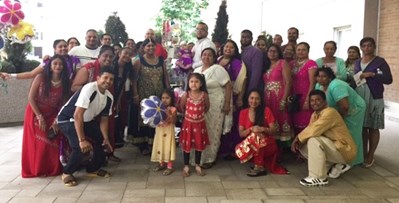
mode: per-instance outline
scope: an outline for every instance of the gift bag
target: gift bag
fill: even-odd
[[[255,153],[256,154],[259,150],[259,149],[266,146],[267,144],[264,138],[263,140],[259,135],[255,133],[252,133],[248,136],[241,142],[235,147],[235,152],[241,163],[244,163],[251,159]]]

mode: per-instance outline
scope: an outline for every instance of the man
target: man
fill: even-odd
[[[70,50],[68,54],[74,56],[75,56],[80,59],[80,62],[82,66],[90,62],[94,62],[97,58],[99,54],[100,50],[100,48],[98,45],[98,35],[97,31],[93,29],[89,29],[86,33],[85,39],[87,44],[74,47]]]
[[[217,51],[216,48],[215,44],[207,37],[208,35],[208,28],[207,24],[203,23],[204,22],[199,22],[196,27],[196,36],[198,40],[192,49],[193,59],[193,66],[192,64],[193,69],[195,69],[202,66],[202,62],[201,57],[202,51],[206,48],[210,47],[215,50],[215,53]]]
[[[107,151],[112,152],[113,150],[108,137],[108,118],[112,113],[113,95],[107,90],[112,86],[114,79],[114,75],[112,67],[105,67],[100,70],[100,74],[97,78],[97,81],[86,84],[70,98],[68,102],[63,106],[58,115],[57,122],[60,129],[68,141],[72,150],[71,156],[68,162],[63,169],[62,180],[66,186],[73,186],[77,185],[76,179],[73,175],[79,168],[84,153],[88,153],[92,151],[92,158],[86,167],[87,173],[92,176],[109,177],[110,173],[99,168],[105,164],[105,154],[103,145]],[[100,114],[100,123],[95,119]]]
[[[160,55],[164,60],[165,61],[167,59],[168,55],[167,51],[165,49],[161,44],[161,43],[156,41],[155,31],[152,29],[148,29],[146,33],[145,34],[145,39],[151,39],[152,41],[156,43],[155,51],[155,55],[159,57]]]
[[[275,44],[279,47],[281,48],[283,40],[281,35],[279,34],[275,34],[273,38],[273,44]]]
[[[357,148],[342,117],[334,108],[328,107],[326,100],[326,96],[324,92],[319,90],[312,90],[309,95],[310,105],[314,112],[311,117],[310,123],[294,140],[291,146],[291,150],[295,153],[298,149],[302,155],[308,158],[308,177],[301,179],[299,184],[306,186],[321,186],[329,184],[328,183],[327,175],[331,178],[337,178],[351,168],[348,164],[355,158]],[[327,173],[328,168],[331,170]],[[330,167],[333,163],[334,165],[330,168]]]
[[[111,46],[112,44],[112,38],[110,34],[108,33],[103,33],[105,34],[101,35],[101,37],[100,41],[101,45],[106,45]]]
[[[242,52],[241,53],[241,57],[247,69],[247,84],[246,93],[247,93],[253,89],[256,88],[263,91],[263,82],[261,82],[262,75],[263,69],[263,55],[262,51],[252,45],[253,37],[252,32],[249,30],[243,30],[241,33],[241,38],[240,40]]]
[[[299,30],[297,28],[293,27],[292,27],[288,29],[287,34],[288,43],[284,45],[281,48],[282,51],[284,51],[284,50],[287,45],[288,44],[293,44],[294,46],[294,48],[297,44],[297,40],[299,36]]]

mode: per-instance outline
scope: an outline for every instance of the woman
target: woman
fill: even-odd
[[[260,138],[259,142],[261,146],[256,153],[253,153],[253,161],[255,166],[250,171],[247,175],[253,177],[265,175],[267,174],[265,167],[272,173],[277,174],[288,174],[288,171],[282,167],[276,164],[277,154],[277,145],[273,135],[276,131],[276,123],[273,114],[269,108],[265,107],[261,92],[255,89],[249,92],[248,101],[249,107],[245,109],[241,110],[239,117],[239,132],[241,137],[245,138],[249,136],[254,133]],[[246,150],[242,151],[245,153]]]
[[[112,65],[114,70],[115,76],[113,86],[109,89],[114,97],[113,108],[113,115],[109,118],[110,122],[109,128],[110,130],[110,141],[113,148],[120,148],[124,146],[124,132],[127,121],[128,113],[127,115],[128,104],[129,92],[125,92],[126,86],[126,82],[128,79],[133,80],[134,76],[133,71],[133,66],[131,62],[132,50],[125,46],[115,58]],[[108,155],[108,159],[118,162],[121,160],[112,153]]]
[[[224,125],[223,123],[226,118],[232,120],[230,110],[231,112],[231,104],[232,86],[229,75],[225,69],[216,63],[216,52],[211,48],[205,48],[201,54],[201,59],[203,63],[202,67],[195,69],[194,72],[204,74],[210,102],[210,110],[206,114],[205,118],[210,142],[210,146],[203,151],[201,159],[202,167],[205,169],[211,168],[215,163],[220,144],[220,140]]]
[[[232,40],[228,39],[226,43],[222,46],[221,51],[222,56],[219,57],[217,61],[218,64],[225,68],[229,75],[233,88],[233,121],[232,125],[231,132],[224,135],[221,140],[221,145],[219,150],[219,154],[227,160],[235,159],[234,153],[235,151],[235,146],[243,139],[239,136],[238,129],[238,122],[239,112],[243,105],[243,97],[245,92],[246,74],[246,69],[245,65],[242,61],[237,44]]]
[[[291,120],[289,115],[287,111],[287,99],[290,94],[291,90],[292,82],[291,69],[287,62],[281,58],[283,57],[280,49],[277,45],[273,44],[268,48],[267,54],[270,65],[267,72],[263,76],[263,80],[265,85],[264,92],[264,96],[266,102],[266,106],[270,108],[272,112],[276,119],[277,123],[275,137],[279,145],[280,149],[290,147],[290,141],[294,135]],[[287,46],[285,50],[287,50]]]
[[[313,91],[316,81],[315,74],[317,67],[317,63],[309,58],[309,52],[310,48],[309,44],[305,42],[300,42],[296,47],[296,60],[292,62],[293,72],[293,86],[292,93],[298,96],[299,100],[300,110],[294,113],[292,118],[295,134],[299,133],[308,125],[312,112],[309,106],[309,94],[312,89]]]
[[[162,91],[166,88],[170,88],[168,73],[163,58],[155,56],[155,49],[156,43],[151,38],[144,40],[143,45],[144,55],[140,56],[139,60],[136,60],[134,64],[134,71],[138,78],[138,79],[132,81],[133,85],[132,84],[133,101],[137,106],[141,100],[153,95],[161,95]],[[152,145],[153,137],[155,133],[155,129],[149,126],[144,124],[140,116],[139,118],[139,127],[138,134],[133,136],[133,143],[138,145],[140,150],[141,154],[146,155],[150,155],[150,146]],[[137,118],[140,112],[137,112]]]
[[[266,37],[263,35],[259,35],[256,41],[255,45],[258,49],[262,51],[263,55],[263,72],[267,71],[267,69],[269,66],[267,56],[267,49],[268,49],[267,45],[268,45]]]
[[[350,46],[347,51],[348,56],[345,62],[346,71],[347,73],[347,77],[346,81],[351,87],[355,88],[356,86],[356,85],[353,78],[354,74],[354,71],[355,61],[359,59],[361,55],[360,53],[360,49],[356,46]]]
[[[316,74],[317,81],[316,88],[325,92],[328,105],[336,109],[340,113],[344,120],[357,147],[357,153],[356,157],[352,162],[352,166],[364,163],[363,162],[363,150],[362,131],[362,127],[359,123],[363,123],[365,111],[366,106],[364,101],[348,84],[343,81],[336,79],[336,78],[332,69],[327,67],[328,68],[321,68],[317,69]]]
[[[47,176],[58,176],[62,171],[62,166],[59,160],[59,144],[61,136],[51,136],[52,140],[48,136],[52,134],[54,135],[58,134],[58,128],[55,119],[60,109],[70,96],[70,88],[66,62],[63,56],[57,54],[51,58],[49,62],[45,67],[45,72],[35,77],[32,83],[29,94],[29,102],[26,108],[24,123],[23,141],[22,148],[22,177],[26,178],[30,177]]]
[[[325,57],[317,58],[316,62],[319,68],[324,66],[325,67],[329,67],[333,70],[336,77],[338,79],[345,81],[347,78],[345,64],[344,60],[338,57],[335,57],[334,55],[337,49],[337,45],[336,42],[332,41],[328,41],[324,43],[323,51],[324,49]]]
[[[67,40],[67,44],[68,52],[74,47],[76,46],[80,46],[80,43],[76,37],[72,37]]]
[[[293,60],[295,60],[295,45],[291,44],[287,44],[285,47],[284,51],[283,52],[283,57],[286,62],[290,67],[291,65]]]
[[[384,85],[391,84],[393,80],[389,66],[384,58],[375,55],[376,44],[374,38],[366,37],[360,41],[360,45],[363,55],[361,59],[356,61],[355,66],[355,75],[359,75],[360,80],[365,79],[367,82],[361,85],[356,88],[357,93],[366,101],[366,109],[365,118],[363,126],[363,148],[365,157],[364,166],[367,168],[371,167],[374,163],[374,153],[377,148],[380,137],[379,129],[384,129],[384,98],[383,100]]]
[[[89,82],[93,82],[96,81],[98,75],[99,76],[100,69],[103,67],[110,66],[114,57],[114,51],[112,47],[107,45],[103,45],[100,50],[100,52],[98,58],[94,62],[90,62],[86,64],[78,71],[74,80],[73,80],[71,89],[74,93],[75,92],[81,88],[84,85]]]
[[[67,42],[63,39],[58,39],[53,42],[54,54],[64,56],[67,64],[67,66],[65,67],[68,72],[69,77],[71,81],[72,81],[77,71],[80,67],[80,61],[77,57],[68,55]],[[0,73],[1,74],[3,74],[5,79],[31,79],[45,71],[45,66],[49,63],[48,56],[45,56],[44,63],[41,64],[34,69],[28,72],[25,72],[16,74]]]

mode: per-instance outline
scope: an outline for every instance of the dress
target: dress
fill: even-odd
[[[344,117],[345,124],[348,128],[351,135],[357,147],[356,158],[352,161],[352,165],[363,164],[363,143],[362,132],[363,126],[358,124],[363,123],[364,119],[365,112],[366,106],[364,100],[345,82],[338,79],[335,79],[330,82],[326,92],[326,96],[327,102],[329,106],[334,108],[338,111],[339,110],[338,101],[346,97],[348,98],[349,106],[348,115]],[[317,84],[315,89],[321,89],[321,85]]]
[[[234,110],[233,115],[233,121],[231,131],[221,137],[221,143],[219,151],[219,154],[222,156],[233,154],[235,146],[242,141],[242,139],[239,134],[238,129],[238,125],[239,113],[241,109],[235,106],[233,109]],[[224,66],[225,70],[229,73],[230,79],[233,84],[233,86],[238,82],[237,79],[242,72],[240,71],[245,71],[244,75],[246,75],[246,68],[242,61],[239,59],[235,58],[230,60],[232,61]],[[233,91],[233,97],[232,102],[234,106],[236,103],[237,97],[240,92],[237,92]],[[222,56],[218,59],[218,63],[222,60]],[[241,90],[243,84],[241,84],[241,88],[238,87],[237,89]]]
[[[295,67],[295,60],[292,66],[293,68],[293,89],[292,93],[301,95],[299,101],[301,109],[300,111],[293,114],[292,118],[293,126],[298,129],[303,129],[308,125],[312,112],[313,112],[309,106],[309,110],[302,110],[302,106],[304,105],[309,88],[313,88],[314,87],[310,87],[310,80],[309,75],[308,73],[310,69],[314,69],[318,68],[316,62],[312,60],[308,60],[307,62],[300,67]]]
[[[140,60],[141,66],[138,78],[137,84],[138,92],[140,99],[148,98],[150,96],[160,96],[164,88],[165,88],[164,83],[164,79],[163,66],[164,62],[162,58],[163,57],[159,57],[158,63],[154,65],[150,64],[146,62],[143,56],[140,56]],[[145,143],[147,142],[151,144],[155,132],[154,129],[143,123],[141,116],[137,115],[139,118],[139,131],[137,135],[133,135],[133,143],[136,144]]]
[[[26,178],[44,176],[56,176],[62,173],[62,166],[59,160],[59,145],[61,137],[59,134],[54,140],[47,139],[48,129],[44,132],[39,129],[39,124],[30,104],[28,103],[25,113],[22,149],[22,177]],[[46,127],[49,128],[54,121],[62,104],[63,98],[62,89],[62,85],[57,87],[51,87],[48,97],[44,96],[44,83],[40,83],[39,90],[36,100],[37,105],[42,115],[46,122]]]
[[[201,67],[194,70],[196,72],[204,74],[210,103],[210,107],[209,111],[205,114],[206,125],[209,126],[208,131],[209,138],[210,142],[210,146],[203,151],[201,159],[201,163],[211,163],[215,162],[218,152],[220,144],[220,139],[222,134],[223,128],[223,122],[225,118],[225,115],[222,110],[224,104],[225,94],[225,90],[224,86],[231,80],[226,70],[220,65],[215,64],[203,71]]]
[[[186,104],[185,112],[185,116],[183,121],[182,128],[179,139],[181,147],[183,151],[189,153],[192,148],[198,151],[203,151],[208,144],[209,146],[209,141],[208,134],[207,125],[205,121],[205,95],[203,92],[198,99],[194,99],[190,93],[188,93]]]
[[[175,160],[176,156],[175,130],[175,125],[176,124],[167,122],[163,124],[156,127],[154,140],[151,157],[151,161],[156,162],[167,162]],[[167,112],[168,110],[168,117],[172,116],[177,111],[175,107],[168,107]]]
[[[265,135],[264,139],[265,139],[267,144],[259,150],[258,155],[254,155],[254,161],[257,166],[260,162],[265,167],[272,173],[279,174],[287,174],[287,170],[276,163],[277,159],[277,155],[278,149],[277,144],[275,140],[272,135]],[[255,124],[249,120],[249,107],[240,111],[239,120],[239,126],[241,126],[245,129],[251,128]],[[268,127],[276,122],[270,108],[266,107],[264,111],[264,127]],[[257,157],[260,153],[262,157]]]
[[[279,60],[274,68],[270,68],[263,76],[264,86],[264,93],[266,106],[270,108],[277,122],[277,132],[275,135],[276,140],[283,141],[290,141],[293,136],[293,132],[291,120],[286,107],[285,111],[280,111],[280,102],[284,95],[285,85],[283,75],[283,69],[285,61],[283,60]]]

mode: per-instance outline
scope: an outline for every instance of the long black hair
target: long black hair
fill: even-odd
[[[175,107],[176,106],[175,102],[175,98],[173,90],[169,88],[167,88],[163,90],[160,96],[160,100],[162,100],[162,96],[163,94],[167,94],[169,97],[170,95],[171,101],[170,107],[171,106]]]
[[[189,86],[189,80],[193,77],[198,78],[196,79],[200,80],[201,84],[200,91],[204,91],[204,92],[208,93],[207,90],[206,84],[205,77],[203,74],[197,73],[189,73],[191,74],[187,77],[187,81],[186,90],[188,92],[191,90]]]
[[[247,101],[252,93],[257,93],[259,95],[260,99],[260,104],[255,109],[255,118],[254,125],[263,126],[264,126],[265,121],[265,117],[264,113],[265,109],[265,104],[263,95],[261,91],[256,88],[255,88],[250,91],[249,90]]]
[[[63,91],[63,97],[64,101],[68,100],[70,95],[70,84],[69,73],[65,57],[57,54],[52,57],[51,57],[49,61],[45,66],[44,71],[45,69],[44,76],[44,95],[49,98],[49,94],[52,84],[51,85],[52,76],[53,72],[51,68],[52,62],[56,59],[60,59],[62,63],[63,67],[60,77]]]

